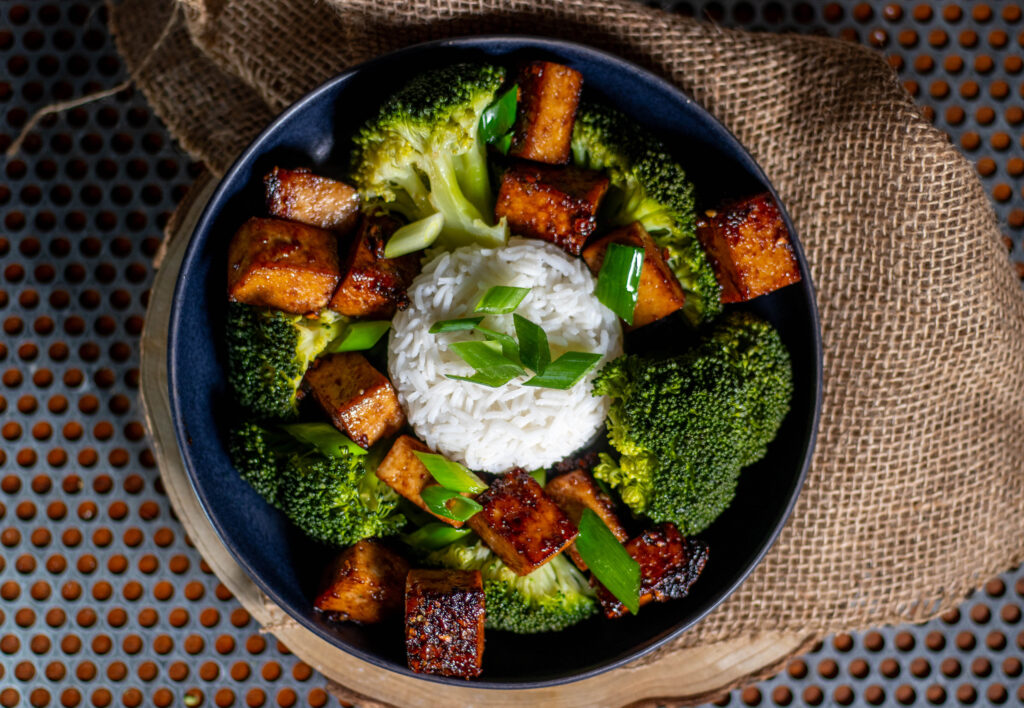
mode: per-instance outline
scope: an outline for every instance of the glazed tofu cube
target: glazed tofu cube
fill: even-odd
[[[684,597],[705,567],[708,557],[708,546],[700,539],[685,539],[672,523],[664,523],[651,530],[646,531],[628,542],[625,547],[629,554],[640,564],[641,582],[639,602],[640,606],[653,602],[663,602]],[[610,618],[620,617],[628,611],[603,585],[597,584],[597,596],[606,616]]]
[[[416,570],[409,571],[405,586],[406,645],[408,665],[413,672],[468,678],[478,676],[481,672],[484,641],[485,604],[481,571],[439,570]]]
[[[386,456],[380,463],[376,471],[376,476],[399,494],[426,511],[436,516],[439,520],[458,528],[462,527],[464,522],[443,517],[432,512],[422,500],[421,493],[423,489],[436,484],[431,474],[415,454],[415,452],[433,452],[419,440],[407,435],[402,435],[397,438]]]
[[[276,167],[264,177],[267,207],[271,216],[295,221],[323,229],[346,233],[355,227],[359,214],[359,194],[354,188],[345,183],[314,174],[307,167],[291,170]]]
[[[525,65],[518,75],[518,107],[509,154],[513,156],[549,164],[566,164],[569,160],[571,136],[583,81],[580,73],[564,65],[545,61],[536,61]]]
[[[334,619],[371,623],[378,622],[390,616],[400,614],[403,606],[406,576],[409,570],[409,563],[400,555],[374,539],[365,539],[346,549],[336,557],[325,573],[323,587],[315,602],[315,607],[319,610],[331,614]]]
[[[554,243],[573,255],[579,255],[585,243],[595,230],[597,210],[609,184],[609,180],[601,173],[574,167],[554,168],[524,163],[519,163],[505,172],[500,187],[495,209],[496,219],[507,218],[512,234],[541,239]]]
[[[384,250],[387,240],[402,224],[398,219],[384,215],[367,215],[363,219],[355,236],[351,241],[342,271],[342,280],[328,307],[346,316],[391,319],[397,309],[403,309],[408,306],[407,288],[419,271],[420,255],[415,253],[392,259],[384,258]]]
[[[637,302],[634,310],[632,328],[639,328],[667,316],[684,306],[685,294],[675,275],[666,263],[653,239],[639,222],[615,230],[588,245],[581,255],[595,275],[599,274],[608,246],[613,243],[639,247],[644,250],[644,261],[639,282]]]
[[[615,514],[612,500],[601,491],[591,476],[581,468],[568,473],[552,478],[543,489],[568,517],[572,523],[578,525],[584,509],[589,508],[597,515],[621,542],[625,542],[628,536]],[[570,557],[580,570],[587,570],[587,566],[573,544],[568,551]]]
[[[315,312],[327,305],[340,279],[340,271],[336,235],[328,231],[298,223],[277,219],[251,218],[236,232],[229,246],[228,292],[230,300],[300,314]]]
[[[518,575],[525,575],[540,567],[572,544],[578,534],[577,528],[534,479],[524,470],[516,468],[493,481],[488,489],[477,495],[476,500],[484,508],[468,520],[468,524],[501,559]]]
[[[798,264],[792,249],[788,231],[778,208],[770,194],[764,193],[726,206],[717,211],[710,211],[698,220],[697,235],[714,265],[719,282],[722,287],[721,300],[725,303],[746,301],[799,281],[801,277]]]
[[[305,378],[314,397],[329,416],[335,426],[362,447],[368,448],[381,439],[395,434],[405,423],[405,417],[390,381],[373,367],[360,353],[339,353],[322,357],[307,371]]]

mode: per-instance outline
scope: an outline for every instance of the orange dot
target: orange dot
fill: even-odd
[[[960,87],[959,92],[965,98],[969,99],[974,98],[978,95],[980,88],[977,82],[971,80],[963,83]]]

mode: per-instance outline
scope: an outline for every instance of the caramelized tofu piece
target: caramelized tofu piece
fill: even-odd
[[[705,567],[708,557],[708,546],[700,539],[684,539],[673,523],[664,523],[630,540],[624,547],[640,565],[641,581],[639,602],[640,606],[653,602],[663,602],[684,597]],[[607,617],[612,618],[623,616],[628,610],[605,587],[597,583],[598,599]]]
[[[524,66],[518,76],[518,107],[509,154],[513,156],[549,164],[566,164],[569,160],[571,138],[583,81],[581,73],[564,65],[545,61],[535,61]]]
[[[384,215],[367,215],[362,220],[357,233],[350,243],[341,283],[330,302],[330,308],[346,316],[391,319],[397,309],[405,309],[408,305],[407,289],[418,272],[420,260],[419,254],[413,253],[393,259],[384,258],[384,250],[387,240],[402,224],[397,219]]]
[[[405,423],[405,417],[390,381],[373,367],[360,353],[338,353],[319,358],[304,376],[314,397],[330,417],[334,425],[362,447],[369,448],[380,439],[394,435]]]
[[[764,193],[726,206],[717,211],[710,211],[698,219],[697,235],[713,263],[719,282],[722,287],[721,300],[725,303],[746,301],[801,280],[798,263],[793,252],[788,231],[778,208],[770,194]]]
[[[291,170],[276,167],[264,177],[268,212],[273,216],[298,222],[323,229],[346,233],[355,227],[359,214],[359,196],[357,190],[345,183],[314,174],[307,167]]]
[[[652,238],[638,221],[618,229],[594,241],[584,249],[582,256],[595,275],[599,274],[608,246],[612,243],[616,243],[644,248],[644,261],[639,282],[637,302],[633,314],[633,329],[649,324],[671,314],[683,306],[685,298],[684,291]]]
[[[484,645],[485,599],[480,571],[442,570],[417,570],[409,571],[405,586],[406,649],[409,668],[415,672],[469,678],[480,675]]]
[[[561,247],[572,255],[579,255],[585,243],[596,229],[596,214],[601,201],[609,186],[609,179],[601,173],[576,167],[554,168],[520,162],[505,172],[500,187],[495,209],[496,219],[507,218],[512,233],[519,235],[546,240]]]
[[[501,559],[518,575],[525,575],[540,567],[572,544],[578,534],[576,527],[536,481],[524,470],[516,468],[493,481],[488,489],[477,495],[476,500],[484,508],[468,520],[468,524]]]
[[[315,601],[315,607],[339,620],[349,620],[373,624],[402,611],[406,577],[410,564],[400,555],[376,540],[366,538],[341,552],[326,570],[323,589]]]
[[[398,493],[422,509],[432,514],[438,519],[457,528],[462,527],[464,522],[440,516],[431,511],[421,498],[421,492],[426,487],[436,485],[433,477],[414,452],[432,452],[428,447],[418,440],[408,435],[401,435],[395,442],[386,456],[380,463],[376,471],[376,476]]]
[[[589,508],[602,520],[620,542],[625,542],[628,537],[615,514],[612,500],[601,491],[591,476],[581,469],[552,478],[543,489],[566,514],[572,523],[578,525],[584,509]],[[580,570],[587,570],[587,566],[573,544],[568,551],[570,557]]]
[[[328,231],[298,223],[277,219],[251,218],[236,232],[229,246],[228,290],[230,300],[300,314],[315,312],[326,306],[340,279],[340,271],[336,235]]]

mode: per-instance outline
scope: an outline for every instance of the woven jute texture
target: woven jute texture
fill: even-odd
[[[602,48],[637,62],[685,89],[732,129],[763,167],[791,213],[808,257],[821,311],[825,362],[823,413],[813,466],[790,522],[766,559],[729,601],[677,642],[687,646],[771,630],[820,633],[930,618],[1024,555],[1024,301],[1001,244],[996,219],[971,167],[938,131],[928,125],[880,57],[858,46],[825,39],[728,31],[619,0],[520,1],[508,0],[417,0],[390,5],[367,0],[179,0],[129,0],[111,5],[110,22],[129,68],[157,53],[133,76],[155,109],[186,148],[220,173],[261,126],[290,102],[347,66],[402,46],[448,36],[487,33],[525,33],[563,37]],[[168,22],[177,23],[165,42],[153,49]]]

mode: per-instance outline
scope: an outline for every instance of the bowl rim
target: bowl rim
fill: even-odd
[[[823,353],[820,320],[815,289],[802,244],[783,201],[761,167],[744,145],[717,117],[678,86],[651,71],[610,52],[572,41],[529,34],[501,33],[464,36],[427,41],[381,54],[336,74],[295,101],[275,117],[232,162],[208,200],[192,232],[177,275],[171,305],[167,344],[168,395],[175,436],[191,488],[222,544],[257,587],[290,618],[336,648],[380,668],[417,680],[475,689],[524,690],[571,684],[616,669],[662,646],[697,624],[729,598],[761,563],[789,521],[808,474],[818,435],[823,395]],[[639,76],[682,101],[718,132],[713,142],[731,141],[750,162],[754,177],[760,180],[776,201],[793,242],[802,277],[798,286],[804,289],[810,305],[813,359],[816,366],[813,412],[801,457],[801,466],[784,510],[768,534],[763,538],[752,560],[733,583],[716,593],[706,607],[691,618],[613,658],[570,675],[513,683],[491,681],[484,676],[473,680],[414,673],[406,667],[392,663],[372,653],[346,644],[317,624],[292,613],[280,595],[268,585],[239,552],[215,514],[211,514],[212,503],[197,482],[194,470],[196,465],[176,390],[179,366],[176,343],[182,318],[181,295],[185,274],[199,258],[201,242],[205,241],[225,204],[228,188],[243,165],[261,154],[264,144],[284,123],[339,84],[385,60],[441,49],[469,50],[518,42],[520,48],[556,52],[566,48],[617,71]]]

